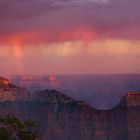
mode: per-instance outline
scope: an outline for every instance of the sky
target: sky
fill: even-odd
[[[0,0],[0,75],[19,74],[91,74],[129,74],[131,73],[136,74],[140,73],[140,7],[139,9],[140,1],[138,0],[23,0]]]

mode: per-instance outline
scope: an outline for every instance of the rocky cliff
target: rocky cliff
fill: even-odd
[[[119,105],[114,108],[110,110],[98,110],[91,107],[83,101],[77,101],[56,90],[46,90],[42,91],[38,91],[34,93],[30,94],[29,100],[20,100],[22,101],[16,100],[4,101],[0,102],[0,114],[6,114],[11,112],[17,116],[23,119],[30,119],[35,120],[38,124],[40,135],[40,140],[100,140],[140,140],[140,108],[139,104],[140,102],[139,93],[130,92],[121,100]],[[3,95],[5,92],[3,89]],[[16,96],[20,96],[20,91],[19,95]]]
[[[7,89],[10,88],[15,88],[15,86],[7,79],[0,77],[0,90],[3,90],[7,88]]]
[[[140,92],[129,92],[125,95],[127,96],[123,96],[125,97],[121,100],[120,105],[126,107],[140,107]]]
[[[14,85],[7,79],[0,77],[0,102],[10,101],[14,102],[16,101],[20,101],[22,100],[27,101],[29,98],[29,92],[25,89],[18,87]]]

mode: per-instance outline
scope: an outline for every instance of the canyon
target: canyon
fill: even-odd
[[[72,98],[57,90],[52,90],[48,89],[36,91],[32,93],[28,92],[26,89],[18,87],[14,85],[9,81],[3,82],[8,80],[0,77],[0,115],[13,114],[17,117],[21,119],[26,120],[30,119],[36,121],[38,125],[39,134],[40,136],[40,140],[59,140],[57,139],[64,140],[139,140],[140,138],[140,92],[131,92],[126,93],[124,97],[120,101],[118,105],[111,109],[107,110],[100,110],[92,107],[87,103],[83,101],[79,101]]]

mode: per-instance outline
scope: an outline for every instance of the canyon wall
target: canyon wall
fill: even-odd
[[[4,89],[1,88],[0,94],[3,94],[6,100],[0,100],[0,115],[5,115],[3,114],[11,113],[24,120],[30,119],[37,121],[40,136],[40,140],[59,140],[57,139],[64,140],[139,140],[140,138],[140,93],[136,92],[130,92],[125,95],[120,102],[116,107],[110,110],[100,110],[93,108],[87,104],[83,101],[78,101],[73,99],[58,91],[54,90],[48,90],[38,91],[30,94],[25,90],[20,90],[20,88],[16,88],[16,91],[12,91],[13,87],[5,89],[5,86]],[[9,94],[12,96],[5,96],[5,95]],[[17,98],[12,98],[13,95]],[[23,97],[20,101],[19,98]]]

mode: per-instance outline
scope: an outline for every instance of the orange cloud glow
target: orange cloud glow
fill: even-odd
[[[18,44],[18,45],[33,44],[48,43],[58,42],[73,41],[81,40],[86,41],[90,41],[99,39],[99,35],[95,29],[94,32],[87,28],[81,27],[79,27],[71,30],[61,31],[51,31],[47,30],[44,31],[42,30],[34,32],[24,32],[1,37],[0,42],[1,43],[8,45],[14,46]]]
[[[39,74],[77,74],[96,74],[125,73],[138,73],[140,70],[139,64],[140,54],[140,42],[138,41],[116,40],[112,40],[105,40],[83,41],[82,40],[76,41],[71,41],[59,42],[47,43],[35,45],[30,45],[20,46],[20,42],[15,42],[15,46],[0,47],[0,55],[5,61],[1,61],[1,66],[5,69],[10,69],[7,67],[11,66],[11,71],[14,73],[23,73],[30,74],[28,73]]]

